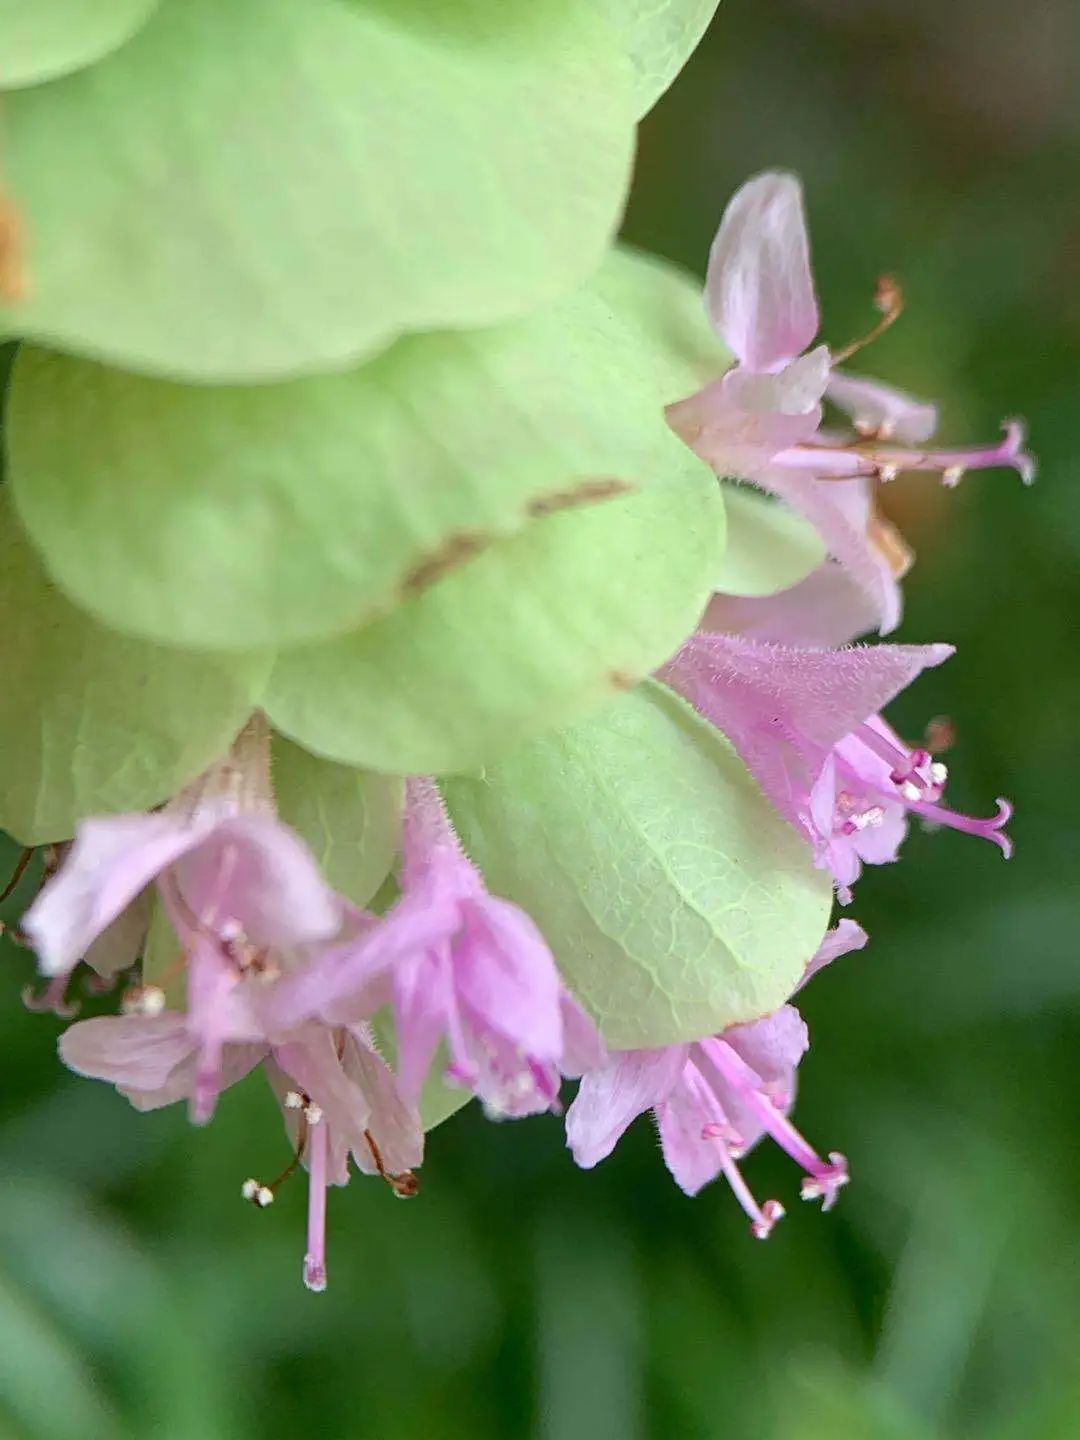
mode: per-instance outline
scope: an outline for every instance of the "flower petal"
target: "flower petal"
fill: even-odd
[[[938,414],[935,404],[920,400],[871,378],[852,375],[833,370],[828,383],[827,398],[851,417],[859,428],[883,438],[909,444],[919,444],[929,439],[937,428]]]
[[[95,940],[161,871],[205,839],[205,830],[166,813],[90,819],[82,823],[60,870],[45,886],[21,922],[38,955],[45,974],[61,974],[79,961]]]
[[[764,407],[765,396],[744,386],[743,381],[760,379],[767,385],[774,383],[772,377],[741,376],[739,371],[730,371],[691,396],[667,406],[666,419],[677,435],[722,478],[757,479],[770,465],[775,456],[813,437],[820,422],[820,407],[791,413]],[[747,399],[758,408],[748,408],[739,402],[745,390]]]
[[[657,674],[729,739],[767,796],[797,826],[810,803],[810,792],[834,745],[879,710],[925,668],[943,663],[953,652],[949,645],[911,646],[880,645],[839,650],[795,649],[713,632],[697,632]]]
[[[502,1034],[524,1053],[540,1063],[557,1063],[561,1056],[563,1043],[561,999],[562,983],[549,948],[536,925],[520,907],[496,897],[486,896],[481,900],[467,901],[462,905],[464,928],[453,947],[455,984],[462,1002],[490,1028]]]
[[[567,1142],[577,1165],[590,1169],[611,1153],[620,1137],[635,1118],[665,1101],[678,1080],[687,1059],[688,1046],[680,1045],[654,1050],[627,1051],[612,1056],[606,1065],[584,1076],[566,1117]]]
[[[809,470],[777,462],[760,471],[753,479],[763,489],[783,499],[817,529],[830,555],[845,568],[873,606],[877,627],[883,635],[891,632],[900,621],[901,597],[889,554],[874,544],[871,491],[865,479],[817,480]],[[812,451],[802,451],[809,464],[813,459]]]
[[[323,879],[318,865],[302,840],[288,827],[275,820],[256,815],[242,815],[223,820],[177,868],[177,882],[191,910],[204,918],[208,907],[239,923],[253,944],[286,947],[330,939],[340,930],[345,915],[340,901]]]
[[[83,957],[86,964],[104,978],[110,978],[133,966],[142,953],[150,920],[152,891],[144,889],[91,944]]]
[[[424,1134],[417,1111],[404,1103],[389,1067],[375,1050],[367,1027],[354,1027],[346,1039],[342,1056],[342,1065],[346,1075],[363,1091],[371,1106],[369,1129],[378,1147],[383,1167],[391,1174],[398,1174],[421,1164],[424,1151]],[[359,1170],[367,1174],[379,1173],[371,1148],[368,1144],[353,1152]]]
[[[779,369],[807,348],[818,331],[819,319],[809,260],[809,246],[800,184],[793,175],[768,171],[743,185],[729,202],[710,252],[704,300],[710,321],[743,365],[751,370],[765,372]]]
[[[716,1141],[706,1138],[702,1131],[712,1117],[704,1113],[688,1086],[676,1085],[667,1099],[656,1107],[656,1117],[664,1160],[670,1173],[684,1193],[693,1197],[707,1184],[716,1178],[721,1168],[721,1151]]]
[[[793,1088],[794,1072],[809,1046],[809,1035],[804,1021],[795,1006],[786,1005],[771,1014],[751,1023],[731,1027],[723,1033],[722,1039],[733,1048],[766,1084],[779,1082]]]
[[[869,937],[864,929],[855,921],[848,919],[841,919],[836,926],[828,931],[817,951],[808,963],[795,993],[802,989],[813,976],[837,958],[854,951],[863,949],[868,942]]]
[[[58,1047],[62,1061],[76,1073],[92,1078],[105,1080],[120,1087],[152,1092],[165,1086],[173,1072],[192,1054],[194,1047],[183,1015],[168,1011],[156,1016],[104,1016],[79,1022],[67,1028],[60,1037]]]
[[[829,559],[802,580],[785,589],[768,596],[750,597],[717,593],[710,599],[700,628],[739,634],[748,638],[810,648],[832,648],[842,646],[878,628],[882,618],[878,608],[845,568]]]

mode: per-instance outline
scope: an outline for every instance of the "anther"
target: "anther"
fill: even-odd
[[[965,474],[965,467],[962,465],[952,465],[943,470],[941,477],[942,484],[948,488],[955,488],[963,478]]]
[[[896,479],[900,472],[898,464],[893,463],[887,463],[880,465],[877,469],[877,475],[879,480],[883,483],[890,483]]]
[[[128,988],[124,993],[121,1002],[121,1010],[123,1014],[153,1017],[160,1015],[166,1007],[166,995],[161,987],[154,985],[137,985]]]
[[[259,1182],[253,1178],[247,1178],[241,1188],[242,1198],[259,1208],[268,1208],[273,1202],[275,1197],[273,1189]]]
[[[903,310],[903,294],[899,283],[893,276],[881,275],[876,282],[873,301],[874,307],[882,317],[865,336],[833,352],[832,361],[834,365],[840,364],[874,341],[898,319]]]
[[[414,1198],[419,1192],[419,1181],[413,1172],[409,1170],[397,1173],[391,1173],[386,1169],[377,1143],[369,1130],[364,1130],[364,1137],[370,1149],[378,1175],[389,1185],[396,1198]]]
[[[316,1125],[322,1121],[324,1113],[321,1107],[312,1101],[311,1097],[303,1090],[289,1090],[283,1098],[283,1104],[286,1109],[300,1111],[310,1125]]]
[[[777,1221],[783,1218],[787,1212],[779,1201],[770,1198],[761,1207],[761,1219],[754,1221],[751,1225],[751,1232],[754,1237],[761,1240],[767,1239]]]

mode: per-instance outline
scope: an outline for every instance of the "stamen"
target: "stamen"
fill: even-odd
[[[722,1141],[717,1141],[721,1168],[735,1197],[751,1221],[751,1233],[755,1238],[763,1240],[767,1238],[773,1226],[786,1213],[778,1201],[770,1199],[760,1206],[747,1185],[728,1148]]]
[[[324,1112],[321,1107],[312,1101],[310,1096],[304,1091],[298,1090],[291,1090],[285,1093],[283,1101],[284,1108],[301,1111],[309,1125],[318,1125],[323,1119]]]
[[[948,827],[989,840],[1000,848],[1006,859],[1011,858],[1013,851],[1012,841],[1003,831],[1013,812],[1011,804],[1002,797],[998,797],[996,814],[992,817],[971,817],[927,801],[908,802],[908,808],[932,823]]]
[[[419,1192],[419,1180],[411,1170],[392,1174],[386,1169],[379,1147],[370,1130],[364,1130],[364,1137],[370,1149],[378,1174],[390,1187],[397,1198],[414,1198]]]
[[[834,1202],[836,1192],[847,1179],[846,1164],[841,1156],[831,1153],[828,1164],[821,1159],[801,1134],[764,1092],[764,1083],[754,1070],[722,1039],[711,1037],[696,1044],[694,1048],[695,1062],[699,1068],[712,1069],[712,1085],[730,1086],[754,1113],[765,1131],[806,1173],[809,1179],[826,1199],[826,1209]],[[804,1181],[803,1194],[807,1193]]]
[[[121,1012],[126,1015],[158,1016],[166,1009],[166,998],[165,991],[157,985],[136,985],[130,987],[124,992],[121,1002]]]
[[[273,1203],[275,1196],[272,1187],[263,1185],[254,1178],[248,1178],[243,1184],[241,1188],[242,1197],[247,1201],[253,1204],[258,1208],[266,1208]]]
[[[802,1199],[807,1201],[819,1198],[822,1200],[822,1210],[827,1211],[834,1205],[840,1189],[848,1183],[850,1177],[846,1158],[838,1152],[830,1152],[828,1158],[830,1164],[821,1168],[816,1174],[806,1177],[801,1184],[800,1193]]]
[[[325,1257],[325,1217],[327,1174],[328,1139],[326,1126],[319,1126],[312,1137],[309,1174],[307,1244],[303,1264],[303,1279],[306,1287],[316,1293],[326,1290],[327,1280]]]
[[[67,1002],[66,991],[71,974],[66,973],[50,980],[39,993],[35,992],[33,986],[29,984],[23,987],[21,994],[22,1003],[28,1010],[39,1013],[51,1013],[60,1018],[68,1019],[77,1015],[81,1007],[80,1002]]]
[[[873,305],[882,317],[866,335],[833,352],[831,357],[833,366],[843,363],[875,340],[894,324],[903,312],[904,305],[902,291],[899,283],[893,276],[881,275],[876,282]]]

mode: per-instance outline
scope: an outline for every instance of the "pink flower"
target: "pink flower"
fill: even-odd
[[[257,1012],[258,986],[305,957],[307,948],[341,934],[346,918],[345,904],[324,882],[314,859],[298,836],[275,819],[269,806],[268,731],[260,716],[241,733],[230,754],[161,812],[93,819],[82,822],[55,875],[47,881],[21,924],[47,976],[63,976],[108,936],[122,938],[133,911],[137,929],[143,927],[146,888],[154,885],[180,944],[177,979],[183,974],[187,992],[186,1028],[200,1056],[192,1097],[193,1119],[208,1120],[218,1091],[225,1044],[261,1040],[265,1031]],[[166,997],[158,990],[150,997],[159,1009]]]
[[[824,1210],[830,1208],[849,1176],[844,1156],[834,1152],[822,1160],[787,1117],[794,1100],[796,1069],[809,1044],[806,1027],[795,1007],[787,1004],[769,1016],[693,1043],[613,1054],[602,1067],[587,1072],[566,1117],[567,1142],[578,1165],[589,1169],[610,1154],[632,1120],[649,1109],[654,1112],[665,1162],[683,1192],[693,1195],[722,1172],[751,1221],[752,1234],[764,1240],[784,1211],[776,1199],[758,1205],[735,1163],[767,1133],[805,1172],[801,1193],[804,1199],[821,1198]],[[828,935],[808,967],[803,981],[837,956],[865,945],[866,933],[852,921],[844,920]]]
[[[871,379],[844,374],[834,367],[892,323],[902,309],[899,289],[892,281],[880,281],[876,302],[884,317],[866,339],[832,354],[824,344],[810,350],[820,319],[809,261],[809,244],[799,182],[791,175],[767,172],[742,185],[728,205],[711,249],[705,291],[705,307],[712,325],[734,354],[737,364],[698,393],[667,408],[671,427],[722,476],[747,480],[785,501],[817,527],[832,557],[843,565],[869,600],[879,628],[886,634],[900,619],[898,579],[906,566],[904,553],[876,515],[871,485],[911,469],[937,470],[951,486],[968,470],[1011,465],[1027,484],[1034,478],[1034,462],[1023,449],[1023,427],[1010,421],[1000,445],[951,450],[924,448],[936,425],[936,408]],[[822,404],[827,399],[854,418],[854,435],[834,437],[821,430]]]
[[[271,1203],[278,1187],[299,1164],[309,1169],[309,1223],[303,1278],[310,1289],[325,1289],[325,1205],[327,1184],[346,1185],[350,1151],[360,1171],[384,1176],[401,1195],[415,1192],[411,1171],[423,1158],[423,1133],[416,1113],[399,1098],[391,1072],[376,1052],[366,1027],[356,1026],[333,1030],[310,1023],[285,1034],[223,1044],[216,1074],[218,1089],[228,1088],[262,1063],[279,1099],[295,1149],[293,1162],[269,1185],[248,1179],[243,1186],[244,1197],[263,1207]],[[201,1082],[202,1053],[185,1015],[167,1011],[158,1014],[95,1018],[70,1026],[60,1038],[60,1056],[75,1073],[110,1082],[140,1110],[151,1110],[197,1096]]]
[[[488,894],[477,870],[465,856],[432,779],[409,780],[402,838],[401,897],[380,922],[366,927],[356,939],[326,952],[305,970],[283,981],[272,998],[273,1013],[285,1022],[316,1015],[329,1023],[371,1013],[383,1003],[392,1004],[398,1052],[397,1074],[403,1097],[414,1102],[441,1042],[449,1054],[448,1078],[475,1091],[490,1115],[516,1117],[556,1107],[560,1076],[595,1060],[599,1045],[591,1024],[565,990],[547,944],[530,918],[516,905]]]
[[[947,772],[924,750],[909,750],[876,713],[925,668],[940,664],[952,654],[952,647],[882,645],[835,650],[799,649],[725,634],[698,632],[657,674],[727,736],[775,807],[810,840],[818,864],[830,870],[845,901],[862,865],[892,862],[906,833],[906,814],[990,839],[1008,856],[1012,848],[1002,829],[1012,811],[1002,799],[992,819],[972,819],[939,804]]]

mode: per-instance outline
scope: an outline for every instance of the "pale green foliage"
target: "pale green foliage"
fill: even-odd
[[[682,399],[725,371],[733,358],[709,324],[703,308],[701,281],[679,266],[658,257],[627,246],[618,246],[612,251],[593,283],[597,292],[637,335],[638,343],[652,348],[655,359],[655,380],[664,405]]]
[[[300,834],[316,857],[327,883],[358,906],[366,906],[386,879],[393,863],[398,845],[404,782],[398,777],[370,773],[326,761],[275,734],[272,751],[272,771],[275,800],[280,818]]]
[[[813,868],[805,841],[775,813],[725,739],[652,680],[572,729],[535,739],[478,777],[443,782],[447,804],[471,857],[480,865],[490,890],[522,904],[540,925],[565,975],[614,1048],[650,1047],[695,1038],[768,1013],[786,1000],[826,930],[832,897],[830,876]]]
[[[716,590],[743,596],[765,596],[794,584],[805,577],[825,560],[825,548],[818,534],[809,523],[786,507],[770,500],[750,487],[724,486],[725,505],[728,523],[728,543],[715,580]]]
[[[28,85],[71,72],[101,59],[129,39],[148,18],[160,0],[0,0],[0,88]]]
[[[669,87],[701,39],[717,8],[718,0],[590,0],[608,15],[620,34],[633,63],[636,76],[636,94],[639,113],[645,113]]]
[[[28,291],[4,316],[8,331],[155,373],[206,381],[280,377],[339,367],[376,352],[406,331],[494,322],[552,301],[595,270],[617,222],[625,193],[633,142],[632,72],[603,19],[580,0],[531,0],[524,7],[495,0],[426,0],[422,7],[298,0],[165,0],[132,41],[88,70],[9,95],[5,102],[5,184],[25,223]]]
[[[97,813],[147,809],[168,797],[224,751],[246,719],[266,673],[268,660],[257,655],[220,657],[158,648],[108,632],[68,603],[48,584],[5,503],[0,509],[0,612],[8,618],[0,699],[0,746],[4,759],[0,782],[0,825],[26,845],[70,837],[79,818]]]
[[[9,401],[9,467],[20,515],[59,583],[81,604],[114,627],[181,644],[246,647],[313,639],[347,630],[382,612],[493,540],[519,530],[537,513],[578,502],[599,480],[658,486],[694,463],[663,420],[665,348],[632,316],[613,312],[604,274],[548,312],[492,329],[411,338],[360,370],[273,386],[197,387],[152,380],[27,346],[20,351]]]
[[[579,718],[662,663],[694,627],[711,589],[723,544],[723,511],[718,486],[686,453],[690,465],[677,484],[536,521],[526,533],[493,547],[390,615],[347,638],[285,652],[275,666],[264,704],[276,726],[315,751],[374,768],[402,772],[466,770],[478,767],[529,735]]]

